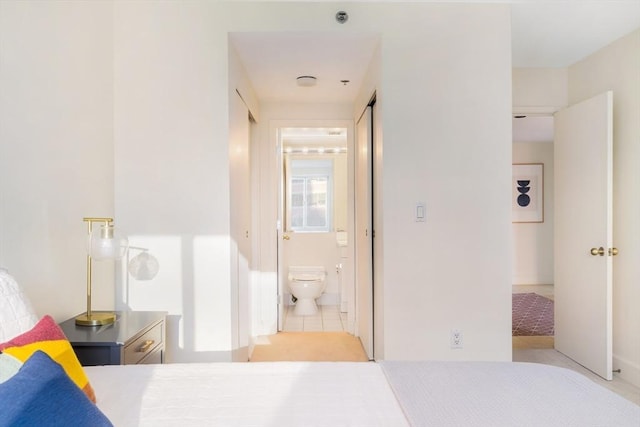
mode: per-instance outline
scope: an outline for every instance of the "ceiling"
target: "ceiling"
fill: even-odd
[[[243,63],[259,99],[265,102],[297,102],[348,103],[353,102],[360,88],[364,74],[368,67],[380,38],[377,34],[325,32],[284,32],[282,33],[231,33],[230,38]],[[317,77],[317,84],[313,87],[297,87],[296,77],[310,75]]]
[[[553,116],[537,116],[515,116],[512,120],[512,140],[517,143],[532,142],[552,142],[554,138],[554,120]]]
[[[230,39],[246,69],[257,96],[263,102],[320,103],[351,103],[355,98],[379,40],[379,35],[372,33],[320,32],[252,33],[230,33]],[[562,68],[573,64],[640,27],[640,0],[464,0],[468,3],[511,3],[512,33],[512,65],[519,68]],[[553,117],[532,117],[513,119],[513,142],[549,142],[553,140]],[[297,87],[296,76],[311,75],[317,77],[317,85],[313,87]],[[436,0],[439,2],[461,2],[461,0]],[[431,2],[435,0],[412,0],[416,2]],[[348,12],[348,5],[343,8]],[[385,0],[391,2],[402,0]]]
[[[273,33],[234,33],[229,36],[245,67],[258,98],[263,102],[305,102],[340,103],[353,102],[378,41],[378,36],[373,34],[293,32]],[[584,58],[600,48],[640,27],[640,0],[493,0],[492,3],[511,3],[512,17],[512,55],[514,67],[566,67]],[[312,75],[317,77],[317,87],[296,87],[295,78],[302,75]],[[482,3],[482,0],[465,0],[470,3]],[[437,0],[441,2],[460,2],[460,0]],[[350,80],[345,85],[341,80]]]

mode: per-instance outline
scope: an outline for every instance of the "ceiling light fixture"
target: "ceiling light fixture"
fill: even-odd
[[[301,87],[311,87],[316,85],[317,81],[316,77],[312,76],[304,75],[305,76],[300,76],[296,78],[297,85]]]

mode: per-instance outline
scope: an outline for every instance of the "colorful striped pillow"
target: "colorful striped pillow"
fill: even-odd
[[[43,351],[62,367],[66,373],[71,379],[87,396],[92,402],[96,403],[95,393],[71,345],[61,329],[50,316],[44,316],[32,329],[16,337],[5,343],[0,343],[0,351],[13,356],[24,363],[38,350]]]

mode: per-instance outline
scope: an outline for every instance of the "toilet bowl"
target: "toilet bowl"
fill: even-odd
[[[326,274],[324,267],[299,267],[291,266],[289,269],[289,288],[292,294],[296,299],[294,314],[299,315],[313,315],[317,313],[317,305],[315,300],[320,297],[326,286],[325,278]]]

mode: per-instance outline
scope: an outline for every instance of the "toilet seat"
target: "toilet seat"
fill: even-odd
[[[300,274],[302,275],[297,275],[292,278],[292,280],[298,281],[302,281],[304,282],[321,280],[321,277],[318,277],[318,275],[308,274]]]

